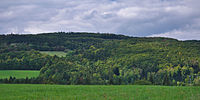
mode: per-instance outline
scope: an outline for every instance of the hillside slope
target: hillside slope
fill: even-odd
[[[60,32],[58,33],[54,33],[31,35],[0,35],[0,69],[24,69],[24,64],[28,64],[25,68],[30,69],[35,69],[34,68],[31,64],[38,67],[36,69],[40,69],[40,74],[39,78],[41,79],[43,83],[70,84],[137,84],[144,83],[148,84],[171,85],[184,85],[191,84],[198,85],[200,81],[199,77],[200,75],[200,41],[179,41],[175,39],[168,38],[164,38],[130,37],[121,35],[109,34],[80,33],[68,33]],[[68,54],[64,57],[50,56],[39,53],[38,51],[64,51]]]

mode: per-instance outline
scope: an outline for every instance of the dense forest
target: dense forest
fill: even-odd
[[[132,37],[121,35],[109,34],[91,33],[57,32],[55,33],[50,33],[22,35],[16,34],[0,35],[0,70],[40,70],[40,74],[39,77],[31,79],[21,79],[21,83],[34,83],[57,84],[103,84],[107,85],[112,84],[143,84],[166,85],[200,85],[200,41],[195,40],[181,41],[175,39],[158,37]],[[42,51],[61,51],[66,52],[66,56],[62,57],[46,55],[39,52]],[[1,79],[0,82],[7,83],[20,83],[20,81],[12,77],[8,79]]]

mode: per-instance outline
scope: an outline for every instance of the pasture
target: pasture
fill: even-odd
[[[65,57],[67,53],[60,51],[40,51],[40,53],[47,54],[51,56],[54,56],[55,55],[59,57]]]
[[[168,86],[151,86],[125,85],[106,85],[108,86],[102,85],[48,85],[42,84],[44,85],[38,84],[0,84],[0,100],[200,100],[200,87],[190,87],[184,86],[186,87]]]
[[[15,77],[19,79],[20,78],[24,78],[29,77],[27,78],[35,77],[39,76],[39,72],[40,73],[38,69],[38,71],[34,70],[0,70],[0,79],[9,78],[10,76]]]

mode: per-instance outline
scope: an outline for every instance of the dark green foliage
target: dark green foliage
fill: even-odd
[[[44,66],[52,57],[47,55],[43,55],[37,51],[32,50],[30,51],[15,51],[3,53],[1,53],[0,58],[0,70],[40,70],[40,68]]]
[[[116,69],[115,67],[113,71],[115,75],[119,76],[120,75],[119,70],[119,68],[117,66]]]
[[[57,33],[53,33],[33,35],[0,35],[0,69],[40,69],[40,75],[39,77],[42,81],[42,83],[65,84],[136,84],[145,83],[145,84],[168,85],[183,85],[198,84],[198,78],[200,67],[200,41],[179,41],[174,39],[166,38],[139,38],[124,36],[122,35],[106,34],[78,33],[66,33],[61,32]],[[34,50],[47,51],[63,51],[67,52],[65,56],[61,57],[53,56],[49,56]]]
[[[163,83],[163,85],[169,85],[167,86],[171,85],[170,79],[169,78],[167,74],[164,76]]]
[[[134,84],[137,85],[151,85],[153,84],[149,81],[145,80],[137,80],[137,82],[136,80]]]
[[[12,84],[10,83],[15,84],[41,84],[42,82],[43,81],[39,78],[27,78],[29,77],[17,79],[14,77],[9,76],[11,77],[9,78],[0,79],[0,83],[7,83]]]
[[[59,32],[57,33],[50,33],[34,35],[13,35],[15,34],[7,35],[0,35],[0,41],[1,45],[0,48],[0,52],[3,52],[15,50],[29,50],[33,49],[43,51],[63,51],[66,49],[74,50],[77,49],[89,48],[92,45],[96,45],[100,44],[105,40],[119,39],[124,39],[131,38],[126,36],[121,35],[107,34],[100,34],[82,33],[75,33],[71,32],[69,33]]]

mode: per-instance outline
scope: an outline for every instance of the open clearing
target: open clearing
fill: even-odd
[[[34,70],[0,70],[0,79],[9,78],[10,76],[18,78],[24,78],[29,77],[27,78],[36,77],[40,74],[38,73],[40,73],[38,69],[38,71]]]
[[[54,56],[55,55],[59,57],[65,57],[67,53],[60,51],[40,51],[40,53],[47,54],[51,56]]]
[[[0,100],[200,100],[200,87],[190,87],[184,86],[186,87],[166,86],[149,86],[127,85],[107,85],[109,86],[101,85],[56,85],[26,84],[0,84]]]

